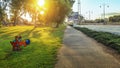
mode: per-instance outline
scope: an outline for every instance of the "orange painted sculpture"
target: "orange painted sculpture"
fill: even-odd
[[[21,46],[24,46],[25,47],[30,44],[30,40],[28,39],[24,40],[23,41],[21,36],[20,36],[15,36],[15,40],[11,41],[10,42],[13,48],[12,49],[13,51],[17,51],[21,50]]]

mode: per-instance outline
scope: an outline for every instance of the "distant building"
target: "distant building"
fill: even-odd
[[[77,24],[79,23],[79,19],[78,16],[79,18],[79,13],[77,12],[72,12],[68,17],[68,24],[74,24],[72,23]]]

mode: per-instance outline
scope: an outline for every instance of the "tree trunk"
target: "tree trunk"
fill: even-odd
[[[17,15],[14,20],[13,26],[16,26],[17,22]]]
[[[59,27],[59,23],[56,23],[55,29],[56,28],[58,28]]]
[[[3,19],[2,24],[2,25],[7,26],[7,21],[6,23]]]

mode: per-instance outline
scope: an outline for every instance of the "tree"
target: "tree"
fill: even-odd
[[[97,23],[102,23],[106,21],[103,19],[95,19],[94,22]]]
[[[109,17],[109,21],[112,22],[120,22],[120,15],[117,16]]]
[[[24,13],[24,9],[23,11],[24,7],[25,2],[24,4],[25,0],[18,0],[20,1],[16,0],[11,0],[10,6],[12,15],[11,19],[12,17],[13,21],[13,25],[15,26],[18,22],[18,17],[19,19],[21,15],[22,16]]]
[[[32,17],[32,21],[36,24],[37,21],[41,21],[41,19],[43,23],[44,22],[47,26],[47,24],[51,24],[55,23],[57,28],[61,22],[62,23],[67,15],[68,15],[71,10],[71,6],[73,3],[73,2],[71,3],[71,0],[45,0],[46,4],[45,3],[44,7],[42,7],[38,6],[37,2],[39,1],[37,0],[19,0],[19,3],[18,0],[11,0],[11,12],[13,16],[14,17],[12,17],[14,21],[14,25],[18,24],[17,23],[18,18],[23,14],[28,13],[30,13],[28,14]],[[41,14],[40,16],[40,11],[44,11],[46,13],[42,16]]]
[[[47,6],[46,4],[47,9],[46,14],[44,17],[45,17],[45,20],[43,20],[47,23],[45,24],[54,23],[56,24],[55,27],[59,27],[59,24],[63,22],[65,18],[69,13],[71,10],[71,4],[69,0],[55,0],[57,1],[53,0],[47,0]]]
[[[8,6],[7,2],[10,2],[8,0],[4,0],[0,3],[3,5],[0,5],[0,24],[5,25],[6,27],[7,23],[5,22],[5,18],[7,18],[7,13],[5,12],[6,10],[7,4]],[[2,4],[3,3],[5,4]]]
[[[39,7],[38,9],[37,1],[39,0],[19,0],[19,3],[18,0],[11,0],[11,7],[12,19],[14,20],[14,24],[15,26],[18,22],[18,18],[22,17],[21,16],[26,14],[27,13],[32,17],[32,21],[36,23],[37,16],[39,12],[38,11]]]

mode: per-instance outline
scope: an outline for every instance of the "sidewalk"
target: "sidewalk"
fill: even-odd
[[[88,37],[81,32],[74,29],[68,26],[65,32],[64,38],[63,41],[64,44],[60,50],[58,56],[58,61],[55,66],[55,68],[120,68],[120,63],[111,55],[105,52],[104,51],[102,47],[101,48],[100,44]]]

